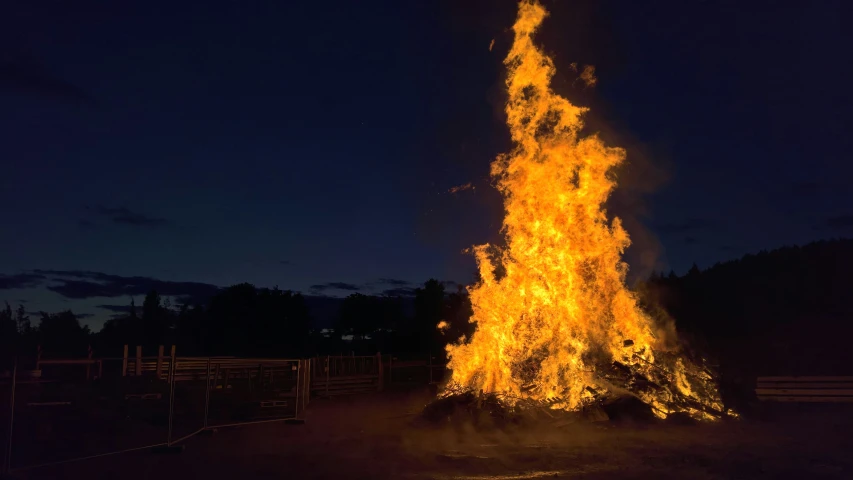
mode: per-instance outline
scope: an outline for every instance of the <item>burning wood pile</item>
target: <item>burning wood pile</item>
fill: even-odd
[[[487,245],[474,248],[482,281],[469,290],[477,329],[472,337],[448,346],[450,380],[433,409],[465,404],[513,419],[519,409],[549,413],[557,411],[578,412],[613,404],[617,399],[638,399],[659,419],[680,412],[697,419],[719,418],[722,408],[713,379],[701,361],[692,360],[671,345],[678,343],[639,308],[636,298],[624,285],[627,266],[621,258],[630,241],[618,218],[609,219],[603,205],[616,185],[613,169],[627,157],[623,149],[606,146],[596,135],[581,136],[585,110],[552,91],[549,83],[555,71],[553,62],[534,45],[533,36],[548,12],[536,1],[521,1],[514,29],[514,41],[505,62],[508,70],[506,115],[515,148],[492,163],[492,174],[504,197],[506,213],[503,226],[507,242],[499,255],[489,255],[494,249]],[[585,78],[587,85],[594,85],[594,78]]]
[[[718,419],[724,416],[723,411],[678,393],[678,389],[672,383],[672,375],[656,366],[658,375],[649,377],[628,365],[620,362],[615,362],[598,370],[601,376],[600,384],[607,388],[587,386],[585,390],[589,395],[579,408],[568,410],[564,409],[565,399],[555,397],[545,400],[539,400],[529,397],[515,397],[507,394],[479,392],[457,385],[448,385],[438,399],[425,407],[421,415],[422,419],[432,424],[451,423],[469,423],[476,427],[502,427],[535,424],[541,422],[556,426],[580,422],[618,421],[651,422],[662,419],[673,421],[687,421],[698,419]],[[667,403],[647,402],[642,398],[661,398],[671,399]],[[713,385],[709,385],[708,395],[714,395]]]

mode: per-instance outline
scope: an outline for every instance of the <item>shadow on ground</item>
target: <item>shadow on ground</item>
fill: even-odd
[[[407,392],[313,401],[305,425],[265,424],[221,430],[213,436],[198,436],[187,441],[185,450],[178,454],[131,453],[14,473],[15,478],[157,479],[366,478],[509,479],[542,478],[624,479],[821,478],[853,478],[853,442],[849,433],[853,424],[853,409],[821,408],[781,412],[761,421],[741,421],[694,425],[649,425],[601,422],[502,429],[475,428],[469,424],[457,423],[429,427],[413,426],[415,416],[431,398],[427,392]]]

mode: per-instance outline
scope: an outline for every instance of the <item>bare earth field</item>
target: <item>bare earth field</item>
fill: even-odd
[[[724,422],[700,425],[632,425],[601,423],[485,432],[463,425],[427,428],[411,426],[415,415],[431,398],[427,392],[413,393],[387,393],[368,396],[313,401],[305,425],[265,424],[224,429],[211,436],[196,436],[186,441],[184,452],[161,454],[142,451],[30,470],[14,472],[14,478],[27,479],[48,478],[113,479],[170,479],[397,478],[478,479],[567,478],[600,479],[623,478],[683,479],[758,478],[853,478],[853,410],[833,407],[801,409],[775,414],[772,420]]]

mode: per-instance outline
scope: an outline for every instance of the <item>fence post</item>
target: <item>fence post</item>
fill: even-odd
[[[176,363],[176,347],[174,344],[171,346],[170,353],[171,363],[174,364]]]
[[[126,343],[123,348],[123,354],[122,373],[122,377],[126,376],[127,372],[128,358],[128,346]]]
[[[304,397],[303,404],[306,410],[310,399],[311,373],[314,367],[313,364],[313,359],[306,359],[306,370],[304,374],[304,386],[303,397]]]
[[[158,380],[162,378],[161,375],[161,370],[163,358],[164,346],[159,344],[156,365],[156,376]]]
[[[173,344],[172,349],[172,353],[170,365],[170,372],[169,376],[170,384],[170,396],[169,403],[168,424],[167,443],[167,447],[171,447],[172,432],[173,424],[174,402],[175,378],[175,369],[176,365],[175,356],[175,349]]]
[[[88,363],[86,366],[86,382],[90,382],[91,371],[91,367],[92,363]],[[93,357],[93,351],[91,345],[89,345],[88,348],[88,352],[87,359],[91,361]]]
[[[136,347],[135,376],[141,376],[142,372],[142,345],[138,345]]]
[[[295,405],[295,410],[294,419],[299,419],[298,408],[299,401],[300,385],[300,375],[302,372],[301,365],[302,367],[302,361],[298,359],[297,364],[296,390]]]
[[[8,474],[11,468],[12,456],[13,434],[16,385],[18,359],[16,355],[14,362],[12,373],[10,401],[9,422],[7,445],[6,451],[4,453],[4,463],[3,470],[4,476]]]
[[[384,383],[384,372],[381,354],[381,352],[377,352],[376,357],[378,364],[378,391],[383,391]]]
[[[328,399],[329,394],[329,390],[330,370],[331,366],[330,362],[330,358],[331,357],[327,356],[326,363],[326,382],[325,395]]]
[[[209,402],[211,386],[210,388],[210,373],[211,361],[209,356],[207,360],[206,383],[206,395],[205,402],[204,425],[203,423],[204,429],[208,429]]]

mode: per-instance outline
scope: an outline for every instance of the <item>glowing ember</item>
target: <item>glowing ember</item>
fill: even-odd
[[[609,223],[603,205],[616,184],[611,169],[625,159],[624,150],[605,146],[597,136],[579,137],[584,109],[553,93],[548,85],[555,71],[552,60],[535,47],[532,36],[548,12],[536,2],[522,1],[514,28],[515,40],[505,62],[508,69],[507,122],[516,146],[510,154],[500,156],[492,165],[492,174],[505,198],[507,247],[496,259],[489,256],[486,245],[474,247],[482,281],[470,290],[477,329],[470,341],[448,346],[452,375],[445,393],[461,388],[505,394],[508,402],[520,397],[549,403],[555,408],[576,409],[607,394],[634,394],[651,406],[659,417],[682,410],[696,417],[710,417],[709,413],[722,409],[710,375],[704,369],[666,350],[651,318],[639,309],[634,295],[623,285],[628,266],[620,259],[630,240],[617,217]],[[595,83],[590,68],[585,83]]]

